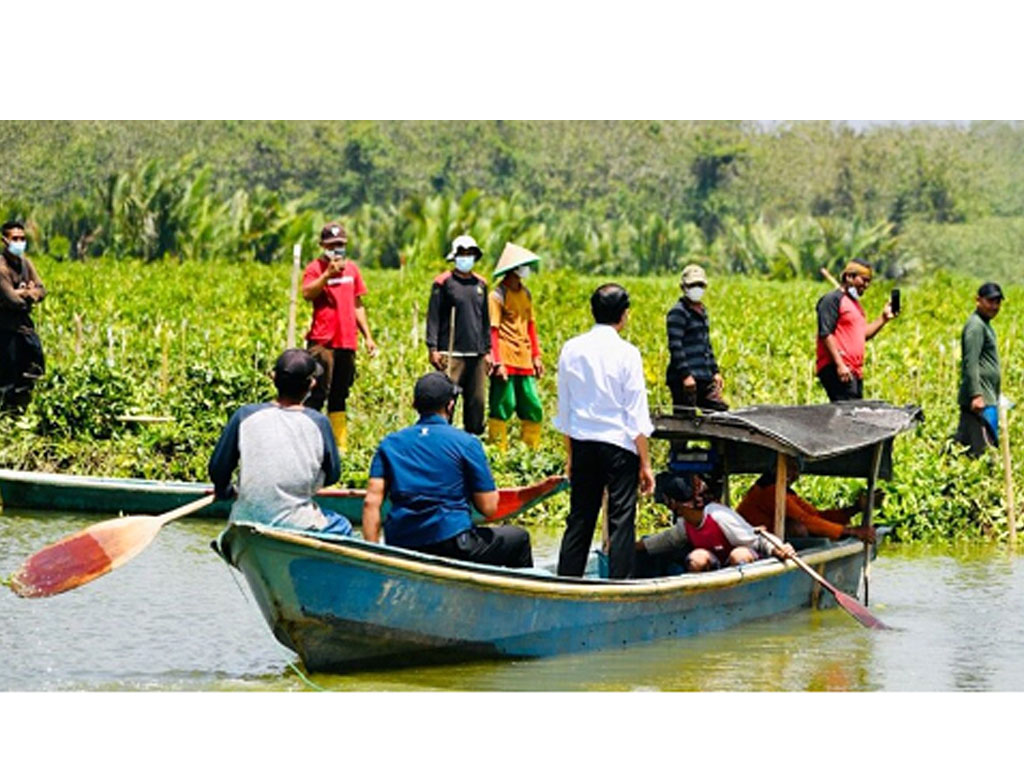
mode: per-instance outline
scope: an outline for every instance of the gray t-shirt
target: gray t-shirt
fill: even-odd
[[[311,497],[324,486],[336,483],[340,475],[340,461],[329,422],[321,413],[308,408],[286,408],[272,402],[243,406],[233,414],[220,438],[209,463],[209,470],[218,498],[230,497],[231,478],[236,466],[240,465],[237,498],[232,507],[230,519],[319,531],[327,525],[327,520]]]

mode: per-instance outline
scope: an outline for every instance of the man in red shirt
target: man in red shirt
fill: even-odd
[[[306,267],[302,287],[303,298],[313,304],[312,325],[306,336],[308,351],[322,365],[323,371],[306,403],[311,409],[320,410],[326,400],[328,417],[340,453],[347,447],[347,426],[346,403],[356,372],[355,355],[358,344],[358,331],[364,338],[367,351],[372,358],[377,352],[361,297],[367,289],[357,265],[346,257],[347,234],[341,224],[331,222],[322,229],[320,240],[323,253]]]
[[[817,343],[817,374],[831,402],[863,399],[863,365],[866,340],[873,338],[884,325],[894,317],[891,304],[887,302],[881,316],[868,324],[860,299],[872,281],[872,267],[867,262],[855,258],[848,263],[841,276],[841,286],[820,299],[816,307],[818,324]]]

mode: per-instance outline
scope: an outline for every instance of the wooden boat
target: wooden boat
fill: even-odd
[[[142,480],[0,470],[0,497],[6,509],[88,512],[110,515],[125,514],[160,514],[196,500],[212,491],[212,485],[190,482]],[[521,511],[566,488],[568,484],[564,477],[556,476],[528,486],[499,489],[499,504],[495,519],[500,519],[515,511]],[[321,490],[315,497],[320,507],[342,513],[356,525],[360,522],[365,490],[333,487]],[[196,515],[225,519],[230,511],[230,503],[217,501]]]
[[[466,563],[344,537],[304,535],[252,524],[231,524],[214,544],[221,556],[243,573],[275,638],[300,656],[308,670],[341,672],[357,668],[460,660],[472,657],[530,657],[618,647],[635,643],[720,630],[750,620],[821,604],[834,604],[834,598],[793,564],[770,559],[714,572],[625,581],[560,577],[541,569],[514,570]],[[804,472],[868,477],[870,487],[891,470],[891,440],[920,418],[920,410],[872,402],[859,404],[749,408],[722,414],[689,413],[655,418],[656,437],[706,441],[730,472],[762,472],[769,460],[791,454],[805,458]],[[801,557],[841,590],[854,593],[874,550],[853,539],[836,541],[816,539],[799,542]]]

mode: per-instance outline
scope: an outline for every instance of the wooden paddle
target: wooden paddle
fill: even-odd
[[[874,616],[853,597],[839,590],[835,587],[798,556],[792,554],[790,558],[803,570],[832,594],[839,605],[864,627],[875,629],[890,629],[890,627]],[[762,528],[756,528],[756,532],[777,548],[783,547],[783,542],[773,535]]]
[[[31,555],[11,577],[10,586],[15,593],[22,597],[47,597],[81,586],[119,567],[137,555],[149,545],[163,526],[172,521],[199,510],[213,503],[215,497],[211,494],[158,516],[140,515],[115,518],[95,524]]]

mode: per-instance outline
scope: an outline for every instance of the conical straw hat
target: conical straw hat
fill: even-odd
[[[520,266],[533,263],[539,262],[540,258],[532,252],[511,242],[506,244],[493,274],[496,278]]]

